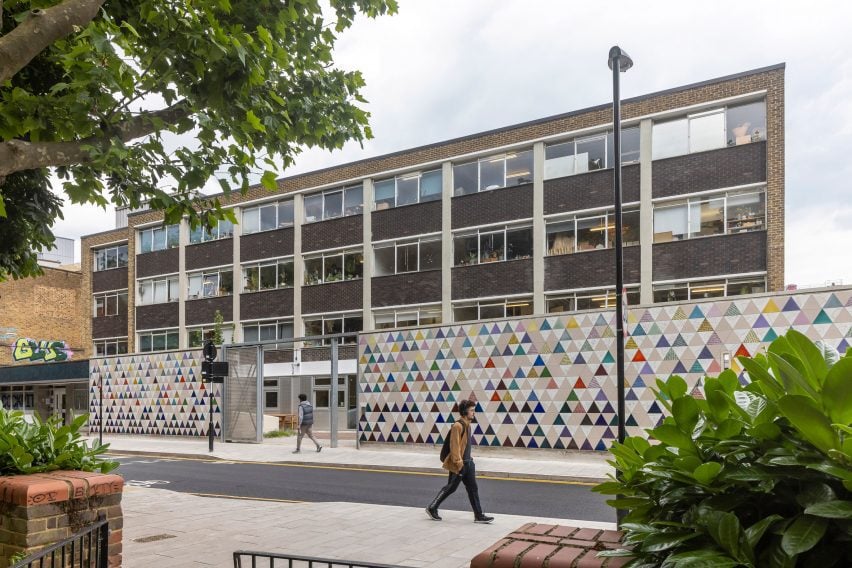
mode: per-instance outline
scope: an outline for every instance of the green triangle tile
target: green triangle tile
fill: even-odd
[[[832,322],[831,318],[826,314],[825,310],[821,310],[817,316],[814,321],[814,324],[831,324]]]

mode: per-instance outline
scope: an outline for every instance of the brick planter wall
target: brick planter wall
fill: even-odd
[[[471,562],[471,568],[611,568],[625,566],[631,558],[597,558],[598,551],[621,548],[622,533],[615,531],[528,523],[475,557]]]
[[[120,476],[74,471],[59,471],[43,474],[0,477],[0,568],[10,566],[9,558],[19,552],[31,554],[67,538],[91,525],[103,514],[109,521],[110,534],[108,555],[110,568],[120,567],[122,562],[122,532],[123,522],[121,506],[123,480]]]

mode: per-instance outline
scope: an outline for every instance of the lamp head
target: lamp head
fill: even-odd
[[[617,46],[613,46],[609,51],[608,68],[612,70],[616,60],[618,63],[619,72],[625,72],[633,66],[633,61],[627,53]]]

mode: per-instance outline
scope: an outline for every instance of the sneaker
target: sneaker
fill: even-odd
[[[299,451],[301,450],[296,449],[298,450],[296,450],[291,453],[296,454],[302,453]]]
[[[442,519],[438,514],[438,513],[437,509],[433,509],[428,507],[424,510],[429,518],[434,521],[442,521]]]
[[[318,453],[322,451],[323,447],[324,446],[318,446],[316,452]]]
[[[487,516],[483,514],[476,517],[474,522],[476,523],[483,524],[489,524],[493,523],[494,519],[494,517]]]

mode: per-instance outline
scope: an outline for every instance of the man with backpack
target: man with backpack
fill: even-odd
[[[321,452],[322,447],[314,436],[312,431],[312,427],[314,423],[314,409],[311,403],[307,402],[307,396],[304,394],[298,394],[300,402],[298,409],[298,425],[299,429],[297,435],[297,449],[292,453],[296,454],[300,453],[301,444],[304,437],[306,436],[316,444],[316,452]]]
[[[493,522],[494,518],[484,514],[479,500],[478,489],[475,476],[475,466],[472,456],[471,425],[475,417],[476,403],[469,400],[463,400],[458,403],[460,418],[453,425],[444,443],[440,456],[443,463],[443,468],[449,470],[449,479],[447,485],[441,489],[430,505],[426,508],[426,512],[430,519],[437,521],[442,520],[438,513],[438,508],[444,500],[457,490],[459,484],[464,483],[475,517],[475,523],[489,524]]]

